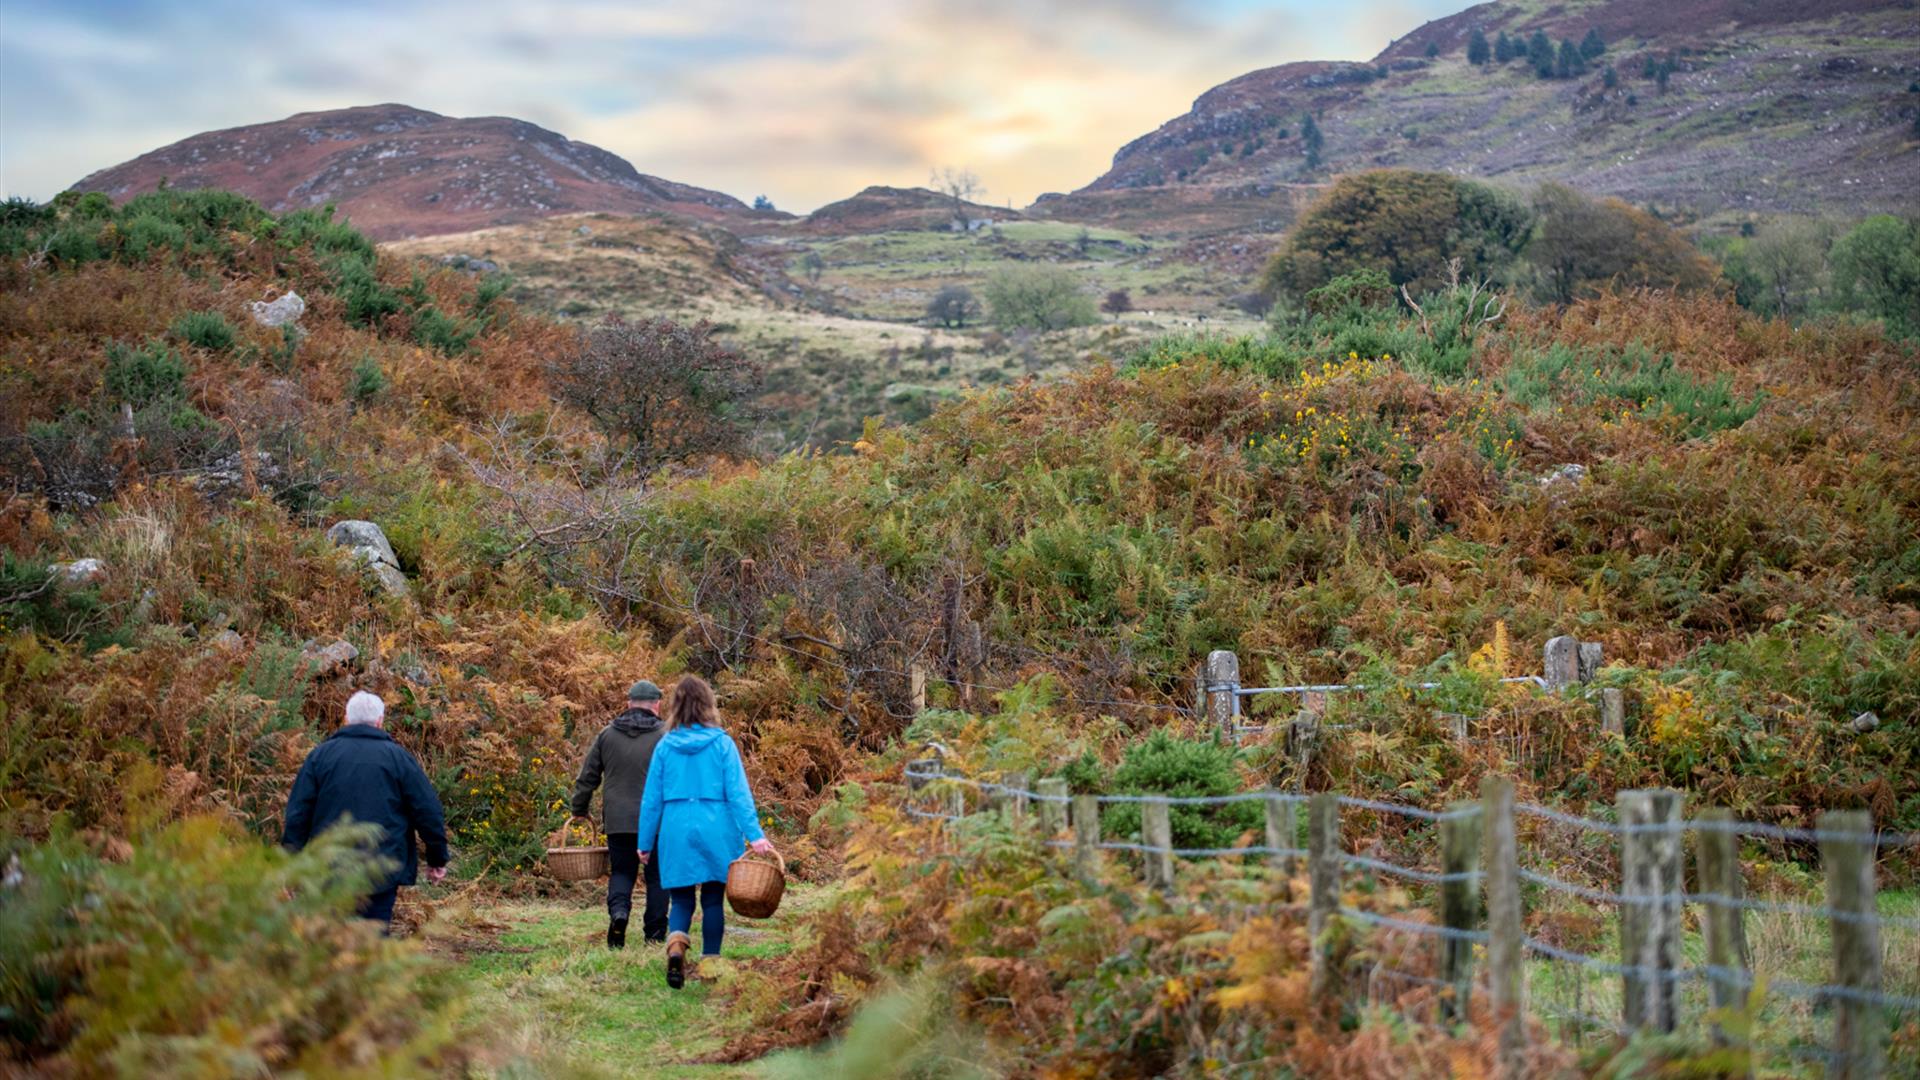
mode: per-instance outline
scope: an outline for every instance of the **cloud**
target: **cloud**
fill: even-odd
[[[1364,58],[1445,8],[1433,0],[1359,0],[1330,11],[1307,0],[1103,0],[708,0],[701,4],[607,0],[545,0],[508,4],[431,0],[379,5],[298,0],[263,6],[218,0],[190,5],[0,0],[0,190],[44,198],[90,172],[198,132],[346,105],[396,100],[450,115],[517,115],[625,156],[643,171],[740,195],[768,194],[786,209],[807,209],[872,183],[917,184],[937,165],[964,165],[979,173],[993,201],[1023,205],[1042,191],[1078,188],[1104,171],[1117,147],[1186,110],[1201,91],[1249,70],[1297,59]]]

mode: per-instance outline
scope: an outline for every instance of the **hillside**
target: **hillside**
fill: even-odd
[[[1250,226],[1290,220],[1298,186],[1361,168],[1404,167],[1472,175],[1527,186],[1546,179],[1691,215],[1726,218],[1775,213],[1851,216],[1913,209],[1920,201],[1920,145],[1913,128],[1920,97],[1909,89],[1920,72],[1920,22],[1909,3],[1842,0],[1809,4],[1661,4],[1643,0],[1598,0],[1553,4],[1497,0],[1418,28],[1366,63],[1296,62],[1240,76],[1202,94],[1189,111],[1119,149],[1108,172],[1078,192],[1046,199],[1032,209],[1054,217],[1116,221],[1140,204],[1166,206],[1165,229],[1205,228],[1224,219]],[[1491,40],[1543,31],[1555,42],[1599,34],[1606,51],[1566,77],[1540,78],[1524,56],[1506,63],[1469,64],[1465,51],[1476,27]],[[1324,139],[1319,168],[1307,165],[1302,117],[1313,114]]]
[[[754,212],[732,196],[643,174],[617,155],[523,121],[502,117],[452,118],[397,103],[302,114],[278,121],[203,133],[92,174],[75,184],[75,190],[104,192],[121,201],[165,183],[177,189],[231,189],[278,213],[332,202],[360,229],[376,239],[457,232],[579,211],[639,212],[665,210],[707,220],[745,218]]]
[[[800,224],[810,232],[839,235],[897,230],[952,228],[961,218],[976,229],[979,223],[1003,222],[1020,219],[1021,214],[1014,210],[961,200],[924,188],[901,188],[873,185],[848,198],[824,205],[806,216]]]

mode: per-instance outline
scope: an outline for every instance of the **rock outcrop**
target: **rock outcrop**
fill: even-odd
[[[389,541],[377,523],[361,520],[345,520],[335,524],[327,530],[327,538],[335,544],[349,549],[357,561],[369,571],[384,590],[391,595],[404,596],[409,594],[410,588]]]

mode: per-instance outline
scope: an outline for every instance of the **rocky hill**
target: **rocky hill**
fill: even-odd
[[[948,228],[963,219],[971,226],[982,227],[982,223],[1002,222],[1021,219],[1021,213],[1005,207],[996,207],[963,200],[957,202],[952,196],[921,187],[902,188],[874,184],[848,198],[822,206],[805,217],[801,224],[810,233],[844,235],[905,229]]]
[[[221,188],[236,191],[277,212],[334,202],[359,229],[378,239],[458,232],[580,211],[638,212],[664,210],[710,220],[745,219],[754,212],[729,195],[643,174],[617,155],[520,120],[501,117],[453,118],[395,103],[295,115],[280,121],[203,133],[90,175],[74,186],[81,191],[101,191],[121,200],[165,184],[182,189]]]
[[[1187,113],[1120,148],[1108,173],[1072,195],[1044,197],[1033,212],[1147,227],[1155,206],[1176,211],[1160,218],[1163,229],[1284,224],[1300,202],[1301,188],[1340,172],[1387,166],[1449,171],[1529,185],[1546,179],[1704,217],[1817,212],[1847,216],[1920,207],[1920,89],[1920,16],[1901,0],[1676,4],[1642,0],[1593,0],[1565,3],[1497,0],[1419,27],[1367,63],[1305,62],[1254,71],[1205,92]],[[1535,32],[1578,45],[1591,31],[1606,49],[1546,78],[1528,60],[1524,47]],[[1476,29],[1493,43],[1503,34],[1520,42],[1520,55],[1506,62],[1470,63],[1466,52]],[[1309,163],[1302,119],[1311,114],[1322,138],[1318,166]]]

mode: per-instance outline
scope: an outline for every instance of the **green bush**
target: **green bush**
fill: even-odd
[[[428,1075],[457,1037],[458,987],[438,964],[413,943],[387,939],[349,913],[378,870],[361,852],[367,827],[331,830],[298,856],[255,842],[227,821],[198,816],[137,836],[126,862],[100,862],[66,836],[22,853],[22,880],[0,909],[0,1050],[29,1062],[57,1054],[65,1072],[101,1076]],[[129,774],[130,795],[158,787],[157,771],[148,767]]]
[[[1081,289],[1078,278],[1070,271],[1057,266],[1037,265],[1004,268],[990,276],[983,287],[994,322],[1003,329],[1057,330],[1094,324],[1098,319],[1094,299]]]
[[[212,311],[187,312],[174,320],[170,327],[170,333],[189,344],[215,352],[224,352],[231,349],[236,340],[236,331],[222,314]]]
[[[1113,793],[1186,797],[1218,796],[1238,793],[1242,788],[1235,766],[1235,750],[1213,740],[1184,740],[1159,730],[1129,749],[1110,783]],[[1193,848],[1220,848],[1234,846],[1244,832],[1260,825],[1262,810],[1257,802],[1247,801],[1204,806],[1176,805],[1169,808],[1174,846]],[[1111,806],[1103,815],[1103,830],[1116,838],[1139,835],[1141,827],[1140,804],[1122,803]]]
[[[378,255],[374,243],[347,222],[334,220],[335,207],[330,204],[320,208],[292,211],[263,229],[282,249],[288,251],[307,250],[325,259],[342,256],[350,256],[371,267]]]
[[[108,345],[104,384],[105,393],[114,402],[131,402],[137,410],[164,399],[176,398],[182,394],[187,367],[177,350],[158,339],[137,347],[115,342]]]
[[[465,352],[482,328],[479,324],[454,318],[430,304],[416,309],[412,316],[412,329],[414,341],[448,356],[457,356]]]
[[[376,358],[370,352],[359,359],[352,370],[348,388],[349,396],[356,402],[365,404],[380,396],[387,389],[388,381]]]
[[[1271,378],[1286,379],[1296,377],[1302,366],[1301,353],[1275,338],[1248,335],[1234,336],[1198,333],[1164,335],[1136,348],[1124,359],[1123,370],[1133,371],[1161,369],[1177,363],[1210,362],[1226,369],[1251,371]]]
[[[1741,398],[1733,394],[1731,377],[1724,374],[1703,382],[1675,368],[1671,356],[1655,357],[1644,349],[1589,351],[1558,344],[1542,352],[1520,353],[1502,374],[1499,383],[1509,399],[1532,410],[1549,410],[1555,401],[1570,400],[1583,405],[1616,402],[1645,416],[1670,414],[1680,418],[1682,433],[1692,438],[1742,426],[1759,408],[1761,397]]]
[[[1843,306],[1884,320],[1892,333],[1920,337],[1920,224],[1883,214],[1865,220],[1834,242],[1830,258],[1836,288]]]
[[[354,325],[377,328],[387,317],[404,311],[407,305],[399,292],[387,286],[378,279],[372,256],[362,258],[349,252],[335,256],[331,264],[335,294],[342,302],[346,319]]]

